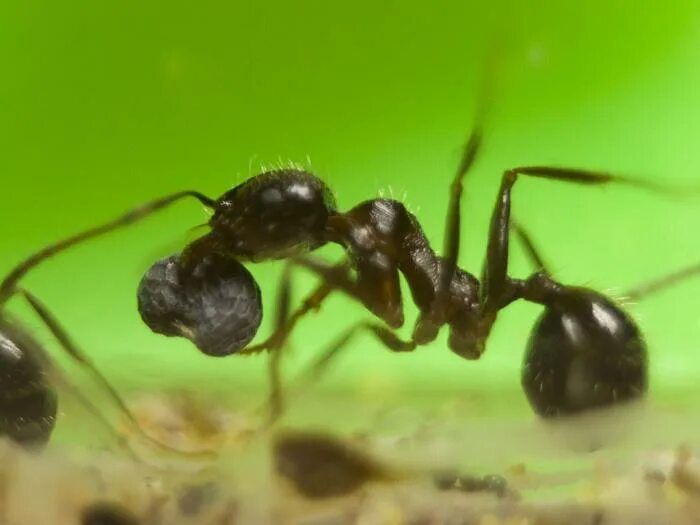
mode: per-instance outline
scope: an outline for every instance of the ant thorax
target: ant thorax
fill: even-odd
[[[362,295],[363,301],[370,310],[393,326],[399,326],[403,322],[399,282],[399,272],[406,279],[414,302],[423,315],[432,315],[440,283],[445,268],[444,259],[436,254],[415,215],[408,211],[402,202],[391,199],[373,199],[361,203],[345,213],[329,218],[329,228],[334,234],[333,240],[344,246],[357,272],[358,280],[358,290]],[[444,310],[432,317],[441,317],[440,324],[449,324],[458,318],[461,323],[464,316],[469,316],[477,302],[478,280],[463,270],[456,268],[450,281]],[[376,293],[377,289],[385,291],[380,298]]]

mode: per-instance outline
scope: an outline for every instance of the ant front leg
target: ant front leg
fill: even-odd
[[[322,303],[334,289],[342,289],[351,294],[354,288],[348,276],[349,266],[346,262],[334,265],[330,265],[310,258],[300,258],[288,261],[283,271],[277,298],[275,329],[271,336],[262,343],[244,349],[241,353],[246,354],[256,353],[265,350],[270,352],[269,364],[270,390],[270,422],[277,420],[284,410],[281,374],[281,361],[283,349],[291,333],[301,318],[310,312],[319,309]],[[290,315],[291,287],[291,272],[293,264],[309,268],[319,273],[325,281],[307,296],[300,307]]]
[[[258,346],[268,348],[271,341],[278,345],[283,344],[299,318],[311,310],[319,307],[321,302],[334,290],[340,291],[362,303],[362,283],[351,278],[349,262],[330,264],[318,259],[310,257],[297,257],[289,263],[310,270],[321,278],[323,282],[308,296],[301,307],[293,313],[287,321],[283,323],[278,318],[278,328],[269,338]],[[320,356],[311,367],[303,376],[302,380],[307,383],[319,377],[343,350],[347,348],[350,341],[359,333],[366,332],[372,335],[384,346],[392,352],[409,352],[415,349],[418,344],[413,340],[403,340],[392,330],[381,324],[362,320],[346,330],[341,336],[320,352]],[[278,301],[284,296],[288,296],[288,292],[281,291]],[[279,304],[283,311],[287,307],[283,304]]]

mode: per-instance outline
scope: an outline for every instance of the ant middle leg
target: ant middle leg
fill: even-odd
[[[349,343],[358,335],[364,332],[370,334],[388,350],[395,353],[401,353],[414,351],[418,345],[414,340],[405,340],[400,337],[391,329],[379,323],[368,321],[361,321],[350,327],[337,338],[319,352],[319,357],[315,359],[313,363],[296,378],[294,387],[297,391],[306,389],[328,371],[330,365],[349,347]]]
[[[277,296],[277,310],[275,326],[273,333],[260,343],[248,346],[240,351],[239,355],[249,355],[271,350],[278,348],[285,344],[288,338],[301,319],[311,312],[318,310],[331,292],[338,289],[351,293],[350,281],[347,276],[349,271],[349,264],[345,262],[333,265],[307,257],[298,257],[287,262],[280,284],[280,291]],[[309,269],[321,277],[323,282],[307,295],[298,308],[289,313],[291,292],[291,266],[297,266]]]
[[[279,356],[292,330],[301,317],[310,311],[318,309],[323,301],[334,291],[340,291],[361,303],[365,303],[362,288],[366,283],[354,280],[350,274],[350,265],[347,261],[336,264],[331,264],[316,258],[305,256],[290,260],[287,267],[297,266],[307,269],[321,278],[322,282],[304,301],[301,306],[285,319],[289,306],[290,287],[289,274],[286,270],[277,300],[278,306],[277,327],[270,337],[258,345],[242,350],[243,354],[267,350],[271,352],[270,367],[271,386],[270,407],[271,422],[275,421],[282,413],[281,383],[279,376]],[[403,340],[391,329],[379,323],[364,321],[353,326],[322,351],[322,355],[304,376],[305,381],[318,377],[357,334],[364,331],[372,334],[388,349],[395,352],[413,351],[418,344],[413,340]]]
[[[290,307],[292,292],[292,268],[295,264],[295,260],[290,260],[285,264],[280,281],[279,289],[276,300],[275,327],[271,335],[261,343],[249,346],[239,352],[243,355],[250,355],[265,351],[269,352],[268,371],[270,390],[268,405],[268,410],[269,423],[273,423],[282,415],[284,408],[284,399],[281,374],[281,365],[284,349],[292,332],[300,320],[310,312],[318,310],[334,288],[325,282],[318,286],[305,298],[300,306],[290,313]],[[326,270],[332,274],[342,275],[347,272],[347,262],[336,265],[329,265]]]

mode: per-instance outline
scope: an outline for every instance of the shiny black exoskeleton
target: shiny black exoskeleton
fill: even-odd
[[[334,196],[326,184],[310,173],[295,169],[283,169],[263,173],[246,181],[223,195],[217,200],[213,215],[209,223],[212,231],[205,239],[227,254],[240,260],[250,260],[254,261],[285,258],[310,251],[326,242],[326,231],[329,217],[335,213],[336,204]]]
[[[0,317],[0,436],[5,436],[27,448],[42,448],[48,441],[55,424],[57,411],[57,395],[41,362],[43,351],[36,340],[18,325]]]
[[[593,291],[580,288],[572,288],[560,292],[538,320],[529,341],[522,372],[522,382],[529,401],[539,415],[548,417],[572,414],[588,409],[638,399],[647,389],[647,362],[646,349],[641,334],[631,318],[607,298]]]
[[[382,322],[361,321],[353,325],[320,357],[313,371],[317,375],[355,334],[366,330],[392,351],[405,352],[434,341],[443,326],[449,328],[448,348],[465,359],[479,359],[500,310],[519,299],[541,305],[545,312],[533,331],[527,351],[521,380],[534,411],[544,417],[566,415],[643,398],[647,388],[647,359],[643,339],[633,321],[613,301],[594,291],[560,284],[546,270],[528,235],[511,221],[511,192],[516,181],[523,176],[583,185],[624,184],[659,190],[660,186],[602,172],[542,166],[517,167],[504,171],[491,220],[481,279],[458,267],[463,180],[476,159],[482,137],[478,128],[469,137],[457,172],[451,183],[445,223],[445,248],[440,256],[430,244],[417,218],[395,199],[370,199],[346,211],[339,210],[328,187],[314,174],[295,168],[271,170],[244,182],[215,200],[193,191],[177,193],[146,204],[118,218],[52,245],[21,263],[0,285],[0,302],[5,300],[21,277],[42,260],[83,241],[130,224],[185,197],[193,197],[213,211],[208,233],[186,246],[180,256],[156,263],[146,274],[139,289],[139,309],[146,323],[156,332],[187,337],[205,353],[219,356],[272,350],[273,400],[279,400],[278,351],[300,319],[320,306],[333,291],[340,291],[361,303]],[[283,259],[316,273],[322,281],[297,310],[289,312],[289,271],[285,271],[280,289],[274,333],[259,344],[248,345],[263,316],[258,286],[240,262]],[[510,277],[508,265],[511,228],[520,238],[538,270],[525,279]],[[404,324],[400,277],[404,276],[419,312],[411,337],[405,341],[392,330]],[[329,242],[343,247],[347,259],[334,266],[306,254]],[[700,271],[696,265],[641,289],[646,294]]]
[[[446,228],[446,251],[442,257],[435,253],[415,216],[396,200],[372,198],[345,212],[337,211],[335,201],[326,185],[311,173],[294,169],[270,171],[252,178],[215,200],[210,232],[185,248],[180,263],[186,269],[215,253],[232,261],[290,258],[293,262],[317,273],[324,281],[294,317],[282,324],[267,342],[243,349],[250,336],[237,337],[237,322],[249,329],[250,323],[219,299],[208,313],[193,299],[190,303],[206,321],[213,341],[227,332],[214,326],[221,321],[229,330],[221,351],[212,352],[191,337],[203,352],[218,355],[270,348],[286,336],[300,316],[319,305],[331,290],[339,290],[356,299],[386,324],[361,322],[347,332],[319,361],[319,369],[359,330],[369,330],[391,351],[410,351],[435,339],[442,326],[447,325],[450,332],[448,343],[452,351],[467,359],[478,359],[499,311],[519,298],[540,304],[546,308],[530,339],[523,369],[523,386],[535,412],[544,417],[566,415],[644,397],[647,386],[647,366],[644,342],[633,321],[614,302],[591,290],[562,285],[542,270],[523,280],[509,277],[507,271],[509,243],[511,188],[521,175],[585,184],[602,184],[618,180],[606,174],[579,170],[529,166],[506,171],[493,215],[482,280],[456,266],[459,242],[459,205],[462,178],[474,160],[480,139],[476,132],[467,144],[462,165],[452,185]],[[391,329],[400,327],[404,321],[399,275],[405,278],[420,312],[410,340],[402,340]],[[342,245],[348,256],[349,264],[334,266],[302,255],[328,242]],[[150,284],[147,294],[139,293],[141,304],[156,297],[158,291]],[[525,233],[518,229],[535,261],[540,259]],[[243,288],[253,289],[249,274],[235,277],[248,284]]]

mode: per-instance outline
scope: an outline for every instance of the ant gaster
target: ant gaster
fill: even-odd
[[[476,158],[482,135],[477,127],[467,141],[459,168],[450,187],[443,256],[436,255],[416,218],[398,200],[370,199],[345,212],[338,211],[332,192],[317,176],[300,169],[280,169],[259,174],[214,200],[194,191],[180,192],[146,204],[114,220],[85,231],[43,249],[18,265],[0,285],[0,301],[5,302],[21,278],[41,261],[79,243],[130,224],[185,197],[193,197],[214,212],[209,224],[211,231],[186,247],[182,254],[157,262],[145,275],[139,288],[139,310],[144,321],[156,332],[190,338],[204,353],[217,356],[271,351],[272,411],[280,411],[279,350],[299,320],[317,307],[336,289],[360,302],[384,323],[364,321],[350,328],[321,357],[313,371],[317,374],[358,331],[369,331],[391,351],[407,352],[434,340],[442,326],[449,326],[449,348],[464,359],[479,359],[499,311],[520,298],[546,308],[530,336],[521,378],[527,397],[537,414],[547,417],[569,414],[643,397],[647,388],[647,360],[644,340],[632,319],[615,303],[595,290],[560,284],[547,272],[529,236],[517,224],[515,230],[539,270],[524,280],[508,276],[508,257],[511,223],[511,190],[521,175],[584,185],[626,184],[658,191],[669,189],[646,182],[588,170],[535,166],[505,170],[490,223],[489,237],[481,281],[457,266],[460,235],[460,204],[463,180]],[[290,274],[287,267],[280,287],[274,333],[262,342],[248,346],[259,326],[263,311],[257,284],[241,262],[283,259],[319,274],[321,283],[298,309],[289,314]],[[405,277],[419,313],[411,338],[403,341],[394,331],[404,322],[399,274]],[[305,255],[328,242],[342,245],[349,260],[333,265]],[[639,288],[632,295],[639,297],[700,271],[696,265]]]

